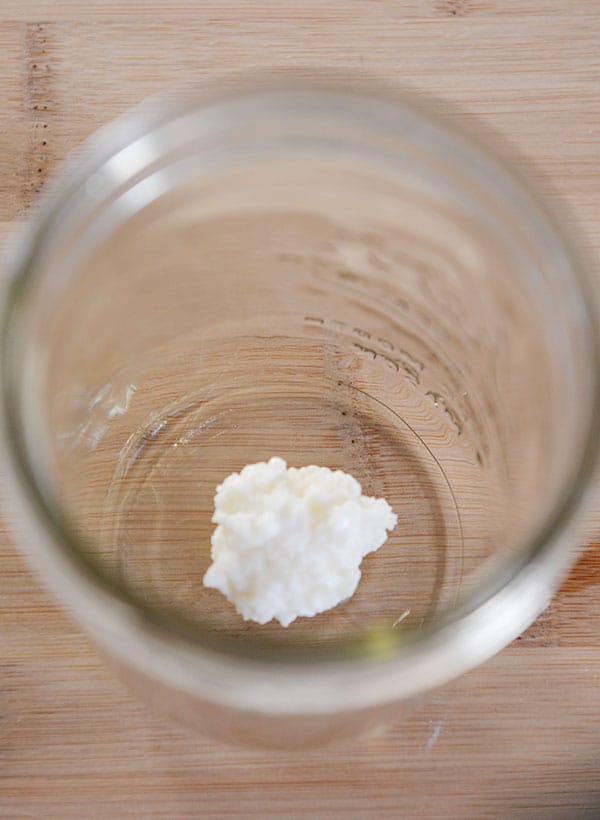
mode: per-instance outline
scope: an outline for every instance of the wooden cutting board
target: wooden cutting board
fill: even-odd
[[[240,751],[185,732],[140,706],[110,674],[80,632],[33,579],[3,528],[0,532],[0,816],[68,818],[280,817],[353,818],[447,817],[600,818],[600,552],[592,537],[600,533],[600,501],[582,543],[591,543],[550,608],[525,635],[491,661],[430,697],[415,714],[385,734],[331,749],[299,754]],[[2,0],[0,10],[0,237],[25,214],[57,165],[87,134],[148,94],[174,83],[202,82],[225,69],[354,69],[401,85],[424,89],[461,111],[464,121],[478,120],[500,133],[520,151],[522,165],[582,230],[597,271],[600,246],[600,3],[596,0],[328,0],[221,2],[149,0]]]

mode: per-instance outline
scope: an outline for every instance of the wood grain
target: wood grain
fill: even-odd
[[[29,574],[3,527],[0,550],[0,817],[27,817],[443,817],[592,818],[600,816],[600,549],[594,543],[585,553],[550,608],[523,637],[491,661],[428,699],[413,715],[387,734],[300,756],[233,750],[169,725],[137,703],[107,671],[85,639]],[[5,0],[0,7],[0,239],[31,205],[56,167],[90,132],[147,95],[174,84],[202,83],[225,70],[350,69],[429,92],[468,122],[479,121],[517,148],[522,166],[532,173],[564,216],[580,227],[590,257],[597,267],[600,238],[600,9],[596,0],[566,4],[557,0],[442,0],[322,2],[163,2]],[[600,533],[600,503],[596,503],[590,533]]]

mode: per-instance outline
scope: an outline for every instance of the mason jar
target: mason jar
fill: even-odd
[[[187,724],[236,741],[291,745],[318,743],[392,719],[420,696],[488,658],[521,633],[542,610],[577,553],[576,524],[598,456],[598,327],[590,280],[562,226],[506,161],[410,96],[351,85],[289,82],[181,94],[145,104],[92,139],[80,159],[72,162],[24,228],[10,255],[1,316],[1,430],[13,518],[31,562],[96,642],[101,651],[139,693]],[[224,596],[201,583],[209,564],[214,488],[231,472],[276,455],[292,466],[322,465],[354,474],[365,494],[385,497],[399,518],[385,545],[362,562],[362,578],[354,597],[315,618],[300,618],[287,628],[244,622]]]

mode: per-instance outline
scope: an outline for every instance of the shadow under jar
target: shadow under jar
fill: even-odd
[[[3,435],[24,543],[35,564],[133,686],[187,723],[242,742],[299,744],[351,733],[490,656],[522,631],[540,612],[574,556],[572,526],[596,458],[597,376],[596,323],[585,274],[553,221],[526,187],[484,149],[410,100],[341,89],[292,85],[194,96],[142,108],[100,135],[31,222],[9,264],[12,273],[4,298],[2,362]],[[300,618],[288,628],[244,622],[220,593],[201,584],[210,560],[214,487],[229,473],[277,454],[293,466],[316,464],[345,470],[360,480],[365,494],[386,497],[399,519],[383,548],[362,561],[362,579],[353,598],[313,619]]]

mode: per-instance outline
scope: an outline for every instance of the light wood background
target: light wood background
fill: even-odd
[[[391,818],[433,817],[600,818],[600,552],[592,543],[549,609],[524,636],[491,661],[429,698],[414,715],[386,734],[339,747],[299,755],[235,750],[172,726],[139,705],[109,673],[80,632],[33,579],[3,528],[0,534],[0,816],[68,818],[170,817]],[[478,120],[501,134],[520,151],[520,161],[582,231],[597,270],[600,247],[600,3],[596,0],[307,0],[296,2],[205,2],[190,0],[0,0],[0,237],[8,236],[11,224],[21,219],[60,161],[91,131],[140,99],[173,83],[201,82],[225,69],[351,68],[402,85],[424,89],[456,107],[465,121]],[[600,503],[591,530],[600,534]]]

